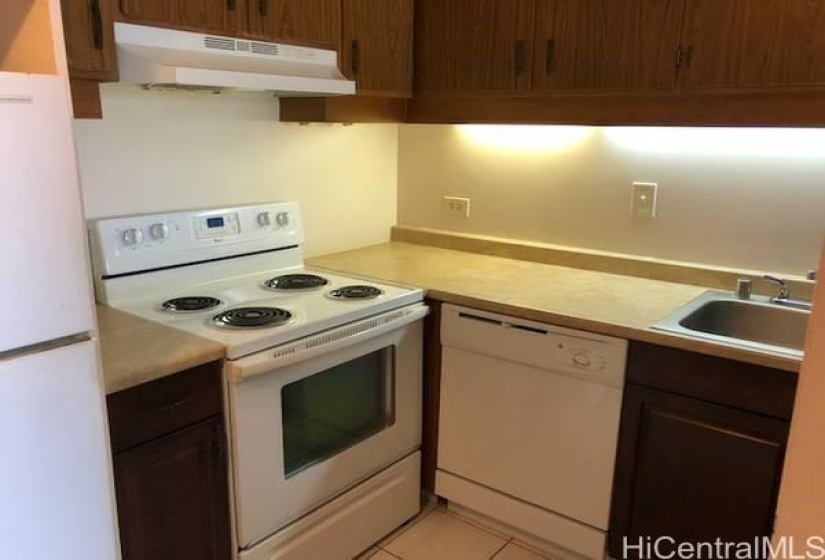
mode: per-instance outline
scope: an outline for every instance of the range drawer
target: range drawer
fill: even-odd
[[[114,452],[119,452],[221,413],[222,409],[221,376],[221,362],[212,362],[170,376],[109,395],[107,401],[112,447]]]

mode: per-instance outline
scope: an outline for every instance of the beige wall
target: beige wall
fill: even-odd
[[[306,251],[310,255],[337,251],[386,241],[396,219],[397,125],[301,126],[278,122],[277,101],[263,94],[214,95],[177,92],[150,92],[120,88],[104,92],[105,119],[101,121],[75,121],[83,192],[87,218],[137,213],[154,212],[278,200],[297,200],[303,208],[307,238]]]
[[[486,128],[450,126],[411,125],[401,127],[399,142],[399,224],[489,235],[660,258],[801,275],[816,264],[818,244],[825,225],[825,130],[681,129],[574,129],[555,127],[520,127]],[[630,186],[634,180],[659,183],[659,216],[651,221],[629,217]],[[454,217],[442,208],[442,195],[471,197],[471,218]],[[468,128],[476,137],[467,137]],[[488,135],[479,139],[479,131]]]

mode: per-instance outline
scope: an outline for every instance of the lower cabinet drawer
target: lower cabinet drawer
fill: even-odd
[[[222,413],[221,362],[211,362],[173,375],[107,396],[107,403],[112,449],[116,453]]]

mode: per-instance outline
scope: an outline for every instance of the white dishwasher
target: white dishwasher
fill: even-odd
[[[442,308],[441,340],[443,347],[436,493],[446,499],[588,558],[604,558],[628,341],[446,304]]]

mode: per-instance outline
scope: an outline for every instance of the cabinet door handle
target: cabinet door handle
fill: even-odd
[[[228,10],[233,11],[236,9],[236,0],[226,0],[226,5]]]
[[[94,49],[102,51],[104,49],[103,26],[100,4],[100,0],[90,0],[91,29]]]
[[[360,61],[361,57],[360,48],[360,44],[359,40],[355,39],[351,41],[351,71],[353,75],[357,75],[359,71],[360,67]]]
[[[525,57],[525,52],[526,42],[523,40],[516,40],[515,45],[515,72],[517,76],[523,75],[525,63],[524,59]]]
[[[546,46],[545,71],[548,76],[553,73],[555,62],[555,39],[548,39]]]
[[[259,0],[259,13],[262,18],[263,18],[267,17],[269,9],[269,1],[267,0]]]

